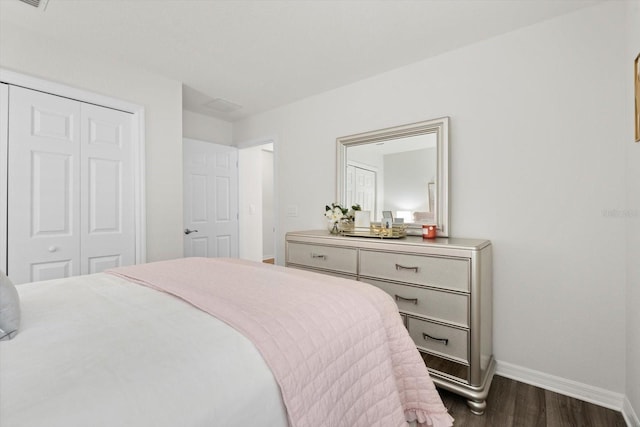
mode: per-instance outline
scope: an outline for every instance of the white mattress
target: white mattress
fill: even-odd
[[[22,314],[21,330],[13,340],[0,342],[0,425],[10,427],[130,426],[135,427],[248,426],[275,427],[287,426],[287,418],[278,387],[269,369],[251,342],[226,324],[176,298],[107,274],[95,275],[19,285]]]

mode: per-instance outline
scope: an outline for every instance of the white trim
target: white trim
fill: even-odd
[[[539,387],[568,396],[614,410],[621,411],[623,407],[623,400],[625,400],[625,395],[597,387],[548,374],[505,362],[497,361],[497,367],[496,374],[502,376]]]
[[[145,179],[146,175],[146,159],[145,155],[146,151],[145,120],[145,111],[142,106],[138,111],[133,113],[132,126],[132,140],[134,143],[134,156],[133,161],[135,165],[134,174],[134,204],[136,235],[135,236],[135,248],[136,264],[146,263],[146,191],[146,183]]]
[[[0,172],[0,201],[0,268],[6,275],[7,269],[7,194],[8,185],[7,181],[8,177],[8,108],[9,103],[8,92],[8,86],[2,83],[0,86]]]
[[[640,420],[638,416],[635,412],[630,402],[626,396],[625,396],[622,409],[622,414],[628,427],[640,427]]]
[[[135,166],[134,174],[134,190],[135,198],[134,203],[136,228],[135,233],[135,254],[136,264],[146,263],[146,233],[145,156],[145,110],[143,106],[107,96],[49,81],[28,75],[0,68],[0,82],[48,93],[80,101],[132,113],[132,138],[134,162]]]
[[[279,145],[278,140],[275,136],[270,138],[273,150],[273,189],[274,219],[274,233],[275,237],[274,248],[274,264],[277,265],[279,260],[278,253],[280,242],[284,242],[284,235],[279,238],[279,231],[281,228],[279,224],[280,205],[279,200],[279,180],[278,176],[279,166]],[[284,265],[284,260],[283,258],[280,265]]]
[[[142,106],[118,99],[65,85],[9,70],[0,67],[0,81],[13,85],[24,87],[29,89],[41,91],[56,95],[123,111],[136,114],[135,113],[144,109]]]

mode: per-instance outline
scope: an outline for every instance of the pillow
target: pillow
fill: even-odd
[[[0,340],[8,340],[14,337],[18,332],[20,320],[20,305],[19,296],[15,287],[8,277],[0,269]]]

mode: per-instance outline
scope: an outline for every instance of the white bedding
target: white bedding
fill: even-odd
[[[271,372],[251,342],[226,324],[176,298],[107,274],[95,275],[18,285],[22,309],[21,330],[13,340],[0,342],[0,427],[70,427],[81,426],[182,427],[287,426],[287,418],[278,387]]]

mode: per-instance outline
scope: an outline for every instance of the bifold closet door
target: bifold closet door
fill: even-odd
[[[128,142],[130,127],[128,114],[32,90],[11,86],[9,92],[8,185],[8,266],[8,275],[16,283],[45,280],[101,271],[105,268],[134,263],[134,232],[133,202],[130,164],[131,152]]]
[[[133,170],[131,139],[131,114],[89,104],[82,104],[81,145],[80,201],[81,237],[81,274],[98,273],[108,268],[135,264],[135,232]]]
[[[9,92],[8,193],[8,275],[16,283],[66,277],[80,274],[79,216],[80,212],[80,102],[17,87],[11,85]]]

